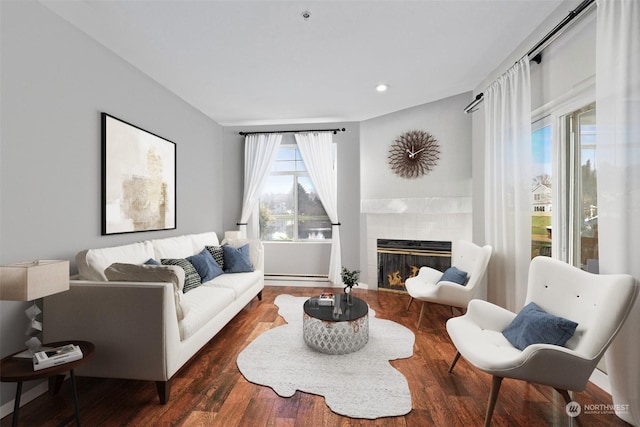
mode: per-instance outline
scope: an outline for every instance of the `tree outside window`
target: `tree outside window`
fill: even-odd
[[[303,241],[331,239],[331,222],[318,196],[309,176],[304,162],[296,145],[284,145],[280,148],[271,172],[260,197],[259,209],[260,217],[260,238],[264,241]]]

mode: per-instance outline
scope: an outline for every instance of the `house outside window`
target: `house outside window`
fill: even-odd
[[[332,233],[331,222],[320,200],[309,175],[299,150],[295,144],[287,144],[280,147],[275,161],[260,197],[259,212],[260,238],[264,241],[310,241],[331,239]]]
[[[596,104],[592,103],[583,107],[548,116],[532,123],[532,143],[533,165],[531,189],[532,193],[532,248],[531,252],[532,258],[539,255],[552,256],[552,242],[556,243],[554,247],[562,249],[556,257],[586,270],[594,272],[598,272],[598,212],[597,189],[597,167],[595,153],[596,115]],[[557,176],[552,174],[552,164],[557,164]],[[555,199],[560,206],[556,210],[553,204]],[[559,192],[554,200],[554,190]],[[557,227],[552,224],[553,220],[558,222]]]
[[[552,152],[551,125],[545,120],[532,124],[532,160],[533,166],[531,187],[532,195],[532,247],[531,252],[532,258],[539,255],[551,256],[552,222],[552,196],[553,192],[552,167]]]

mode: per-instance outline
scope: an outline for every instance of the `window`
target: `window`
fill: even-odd
[[[264,241],[302,241],[331,239],[331,222],[314,188],[299,150],[296,145],[281,145],[269,177],[261,194],[259,203],[260,215],[260,238]]]
[[[554,115],[532,123],[532,155],[533,160],[532,187],[532,257],[539,255],[551,256],[552,247],[561,248],[557,257],[586,270],[597,272],[598,248],[597,168],[595,154],[596,122],[596,107],[594,102],[584,107],[562,114]],[[558,164],[557,177],[552,175],[552,164]],[[558,139],[559,150],[553,149],[554,136]],[[558,221],[557,227],[552,226],[552,220]],[[554,200],[561,206],[553,207]],[[559,193],[554,198],[554,191]],[[557,160],[554,156],[561,156]]]

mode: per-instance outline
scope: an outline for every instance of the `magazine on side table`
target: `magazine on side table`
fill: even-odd
[[[333,306],[335,301],[334,294],[326,291],[321,293],[318,299],[318,304],[321,306]]]
[[[40,370],[81,359],[82,359],[83,354],[79,346],[72,344],[68,344],[66,345],[54,348],[46,349],[36,352],[33,357],[33,362],[34,370]]]

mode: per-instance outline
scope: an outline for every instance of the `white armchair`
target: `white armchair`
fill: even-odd
[[[445,281],[438,282],[443,275],[441,271],[428,267],[421,267],[417,276],[406,280],[405,285],[410,297],[407,309],[408,311],[414,298],[423,301],[418,323],[419,328],[424,314],[425,302],[437,303],[454,307],[466,308],[470,300],[474,298],[483,279],[492,254],[492,247],[488,245],[482,247],[467,241],[460,241],[453,247],[452,260],[452,265],[467,273],[467,282],[463,285]]]
[[[525,304],[533,302],[547,313],[579,323],[573,335],[564,346],[545,344],[531,344],[520,350],[513,346],[502,333],[511,323],[517,314],[482,300],[472,300],[465,315],[447,320],[446,328],[458,352],[448,371],[451,373],[460,355],[477,368],[492,375],[493,379],[485,419],[485,427],[489,425],[503,378],[512,378],[553,387],[561,394],[567,403],[571,401],[568,390],[583,391],[597,364],[627,318],[638,291],[638,285],[631,275],[596,275],[547,257],[537,257],[531,261],[528,279],[528,290]]]

